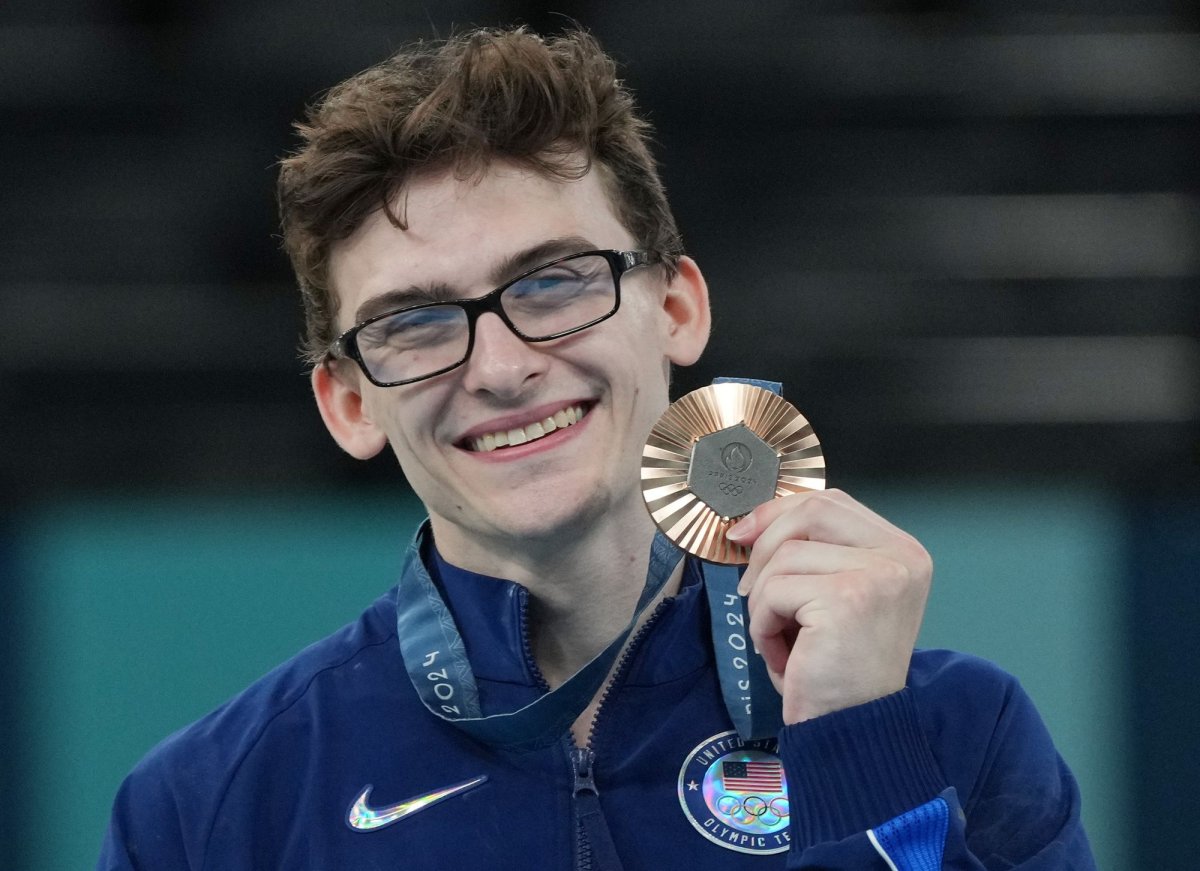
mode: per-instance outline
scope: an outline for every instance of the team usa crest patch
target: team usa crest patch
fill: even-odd
[[[729,849],[749,854],[774,854],[784,852],[790,847],[789,814],[786,778],[777,750],[777,739],[767,739],[745,742],[732,730],[712,737],[698,745],[688,755],[679,773],[678,793],[683,812],[699,833],[709,840]]]

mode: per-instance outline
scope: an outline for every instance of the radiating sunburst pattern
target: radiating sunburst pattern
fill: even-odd
[[[738,565],[748,562],[749,551],[727,540],[724,533],[738,518],[723,518],[688,488],[688,476],[694,442],[702,437],[742,422],[776,452],[781,462],[775,493],[776,499],[792,493],[825,489],[825,463],[820,444],[808,421],[789,403],[771,391],[748,384],[722,382],[693,391],[672,404],[655,425],[644,448],[641,475],[643,495],[651,515],[658,527],[683,549],[703,559],[721,564]]]

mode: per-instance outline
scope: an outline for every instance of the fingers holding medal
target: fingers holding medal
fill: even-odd
[[[877,699],[904,688],[933,573],[930,556],[918,541],[839,490],[794,495],[759,506],[728,532],[731,538],[753,550],[738,592],[745,596],[750,635],[783,702],[783,722],[794,723]]]
[[[744,596],[750,635],[783,702],[783,722],[794,723],[879,698],[902,689],[924,610],[932,573],[931,558],[918,541],[839,490],[825,490],[825,462],[819,441],[805,417],[774,392],[751,384],[724,381],[693,392],[674,402],[653,429],[644,450],[641,478],[644,499],[657,527],[685,551],[710,562],[747,566],[737,591]]]

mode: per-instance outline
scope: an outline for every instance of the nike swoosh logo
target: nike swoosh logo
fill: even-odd
[[[463,793],[487,781],[487,776],[482,775],[477,777],[414,797],[390,806],[379,808],[370,808],[368,801],[373,785],[367,785],[349,808],[347,820],[350,827],[359,831],[373,831],[387,826],[455,795]]]

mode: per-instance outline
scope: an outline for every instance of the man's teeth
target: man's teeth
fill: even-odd
[[[505,431],[500,431],[473,438],[471,444],[473,450],[481,452],[490,452],[499,447],[514,446],[538,439],[558,429],[573,425],[585,415],[581,405],[574,405],[560,410],[543,420]]]

